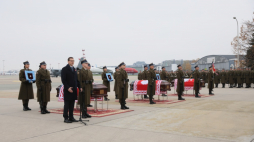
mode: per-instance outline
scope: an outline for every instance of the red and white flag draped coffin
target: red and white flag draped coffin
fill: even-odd
[[[147,94],[148,80],[137,80],[130,83],[130,91],[133,91],[133,94],[139,95],[143,94]],[[156,82],[155,95],[166,94],[167,94],[167,91],[171,91],[170,84],[168,81],[162,80],[156,80]]]
[[[190,78],[189,79],[187,78],[185,79],[184,80],[184,89],[187,90],[193,90],[194,88],[194,79]],[[177,84],[178,80],[176,78],[174,81],[174,88],[177,89]],[[200,82],[200,91],[202,86],[203,88],[204,82],[202,79]]]

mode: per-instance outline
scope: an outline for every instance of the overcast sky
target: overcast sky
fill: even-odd
[[[129,65],[137,61],[144,61],[147,63],[160,63],[165,60],[176,59],[190,60],[213,54],[233,54],[230,43],[236,34],[236,21],[232,19],[235,15],[241,25],[244,20],[251,20],[254,12],[254,0],[88,0],[61,0],[57,1],[49,0],[0,0],[0,71],[4,70],[2,60],[5,60],[5,70],[18,69],[23,66],[23,61],[29,60],[32,70],[37,70],[40,62],[44,61],[52,67],[57,68],[59,62],[61,67],[67,64],[67,57],[73,56],[77,64],[79,59],[82,55],[82,49],[85,49],[86,59],[93,65],[101,66],[106,65],[117,65],[123,61]]]

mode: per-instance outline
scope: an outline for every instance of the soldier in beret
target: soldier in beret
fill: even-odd
[[[23,111],[25,111],[32,110],[28,107],[29,101],[29,99],[34,99],[33,87],[32,83],[35,83],[35,82],[30,83],[32,82],[27,81],[25,75],[25,71],[32,71],[29,67],[30,65],[28,61],[24,61],[26,62],[23,62],[24,66],[24,69],[21,69],[19,75],[19,79],[21,82],[20,90],[19,91],[19,95],[18,99],[21,100],[22,100],[23,104]]]
[[[113,75],[115,81],[114,84],[115,98],[116,99],[118,99],[118,95],[117,92],[118,94],[117,80],[117,73],[119,70],[119,68],[117,67],[115,67],[115,71]]]
[[[150,105],[151,104],[155,104],[152,99],[153,99],[153,95],[155,94],[156,80],[157,80],[155,71],[154,70],[154,64],[153,63],[149,64],[150,69],[149,70],[147,74],[149,76],[147,77],[148,81],[147,94],[149,94]]]
[[[106,75],[107,72],[108,74],[107,68],[105,65],[103,68],[103,74],[102,72],[101,77],[103,81],[103,83],[107,88],[108,89],[107,92],[110,92],[110,83],[107,78]],[[105,95],[104,99],[105,101],[109,101],[111,99],[108,99]]]
[[[195,96],[196,98],[200,98],[201,97],[197,94],[199,94],[200,86],[200,81],[201,75],[199,71],[199,67],[197,65],[193,68],[195,68],[195,70],[193,74],[194,78],[194,84]]]
[[[214,80],[214,74],[212,70],[212,66],[209,67],[208,78],[208,85],[209,91],[209,95],[214,95],[212,92],[212,91],[214,87],[214,82],[213,84]]]
[[[90,97],[92,93],[92,88],[93,78],[91,70],[89,73],[88,68],[89,68],[88,64],[89,64],[87,60],[85,59],[81,61],[82,69],[80,69],[77,73],[78,80],[80,83],[80,89],[81,87],[79,94],[78,100],[78,104],[82,105],[80,110],[82,111],[82,118],[91,118],[91,115],[88,114],[87,109],[87,108],[90,104]]]
[[[47,105],[50,100],[50,93],[52,88],[51,83],[50,73],[46,68],[46,64],[43,60],[43,62],[41,62],[39,66],[40,68],[36,73],[36,78],[37,94],[37,102],[39,102],[41,109],[41,114],[51,113],[47,110]]]
[[[177,86],[178,100],[184,100],[186,99],[182,98],[182,96],[184,89],[184,75],[182,70],[182,66],[180,64],[176,67],[178,67],[178,70],[176,72],[178,82],[177,80]]]
[[[142,73],[142,80],[148,80],[148,68],[146,64],[144,67],[144,71]],[[148,96],[146,95],[143,96],[145,97],[143,98],[148,99]]]
[[[117,73],[117,80],[118,94],[119,102],[121,106],[121,109],[128,109],[130,108],[126,106],[126,100],[128,97],[128,83],[129,81],[127,72],[125,70],[126,66],[124,62],[123,62],[119,64],[119,71]]]

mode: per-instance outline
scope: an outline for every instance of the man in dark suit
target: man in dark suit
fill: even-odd
[[[78,81],[77,74],[77,73],[74,67],[73,68],[74,62],[74,61],[73,57],[69,57],[68,60],[68,64],[64,67],[62,68],[61,77],[62,82],[64,86],[64,114],[63,112],[64,122],[67,123],[78,122],[73,116],[73,112],[75,100],[77,100],[77,87],[82,91],[82,88],[80,89],[80,85]],[[69,110],[69,114],[68,116],[68,112]]]

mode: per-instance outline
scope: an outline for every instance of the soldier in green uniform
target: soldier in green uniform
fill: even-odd
[[[239,67],[238,70],[236,72],[236,76],[238,87],[236,88],[241,88],[242,86],[242,81],[243,75],[241,70],[240,69]]]
[[[237,70],[236,69],[232,70],[234,71],[234,86],[232,87],[237,87]]]
[[[142,73],[142,80],[149,80],[147,79],[148,73],[148,69],[147,65],[144,65],[144,71]],[[148,99],[148,96],[146,95],[143,96],[145,97],[143,98]]]
[[[37,94],[37,101],[39,102],[41,109],[41,114],[51,113],[47,110],[47,105],[49,101],[50,103],[50,93],[52,88],[51,83],[50,73],[46,68],[46,64],[44,61],[40,63],[40,68],[36,73],[36,78]]]
[[[20,87],[18,99],[21,100],[22,100],[23,106],[23,111],[25,111],[32,110],[28,107],[29,101],[29,99],[34,99],[33,87],[32,83],[33,83],[35,82],[30,82],[26,80],[25,73],[25,71],[32,71],[29,67],[30,65],[28,61],[24,61],[26,62],[23,62],[24,66],[24,69],[21,69],[19,75],[19,80],[21,81],[21,85]]]
[[[107,72],[108,74],[107,68],[105,65],[103,68],[103,73],[101,75],[102,81],[103,79],[103,83],[107,88],[107,92],[110,92],[110,83],[107,78],[106,75]],[[105,101],[109,101],[111,99],[108,99],[105,95],[104,99]]]
[[[142,80],[142,73],[140,69],[140,72],[138,74],[138,80]]]
[[[205,83],[208,83],[208,70],[205,70]]]
[[[218,84],[220,83],[220,74],[218,70],[216,70],[214,74],[214,83],[216,88],[218,88]]]
[[[185,79],[186,78],[190,78],[190,75],[187,69],[184,74]]]
[[[229,88],[233,88],[234,82],[234,78],[235,74],[234,76],[234,71],[232,67],[228,73],[229,82],[230,86]]]
[[[150,105],[151,104],[155,104],[157,103],[153,102],[153,95],[155,94],[156,80],[157,80],[155,71],[154,70],[154,64],[152,63],[150,64],[149,65],[150,68],[147,74],[148,75],[147,80],[148,78],[147,94],[149,94]]]
[[[244,73],[246,83],[246,87],[244,88],[250,88],[251,80],[251,70],[248,68],[246,68],[246,71]]]
[[[88,80],[90,80],[89,85],[88,83],[88,87],[92,88],[91,89],[91,91],[90,95],[87,95],[88,105],[88,107],[93,107],[91,104],[91,96],[93,93],[93,83],[94,81],[92,72],[91,69],[90,71],[91,67],[90,63],[88,63]]]
[[[90,116],[87,112],[87,108],[89,104],[90,106],[90,96],[92,92],[92,88],[91,86],[93,81],[92,76],[89,72],[88,74],[88,64],[89,64],[86,59],[85,59],[81,61],[82,69],[80,69],[77,73],[78,80],[80,83],[81,88],[79,92],[78,103],[81,107],[80,106],[82,113],[82,118],[91,118],[91,114]]]
[[[201,75],[199,71],[199,67],[197,65],[193,68],[195,68],[195,70],[193,74],[194,78],[194,84],[195,96],[196,98],[200,98],[199,94],[198,96],[200,88],[200,83]]]
[[[117,83],[117,72],[119,71],[118,67],[115,67],[115,73],[113,75],[115,81],[114,84],[115,98],[116,99],[118,99],[118,93],[117,95],[118,91],[117,88],[118,90]]]
[[[119,64],[119,72],[117,72],[117,83],[118,90],[119,94],[118,92],[119,97],[118,95],[120,106],[121,104],[121,109],[128,109],[130,108],[126,106],[126,100],[128,97],[128,83],[129,81],[127,72],[125,70],[126,66],[124,62],[123,62]]]
[[[227,72],[226,74],[225,69],[222,69],[222,73],[221,71],[220,75],[222,86],[222,88],[225,88],[225,85],[227,81]]]
[[[209,95],[214,95],[212,92],[212,91],[214,87],[214,82],[213,84],[214,80],[214,74],[212,70],[212,66],[209,67],[208,78],[208,83]]]
[[[178,94],[178,100],[184,100],[186,99],[182,98],[182,96],[184,89],[184,74],[182,70],[182,66],[180,64],[177,66],[178,68],[177,72],[176,70],[177,82],[177,91],[176,91]]]
[[[204,70],[205,69],[202,69],[200,75],[201,73],[201,78],[205,83],[206,78],[206,74]]]

